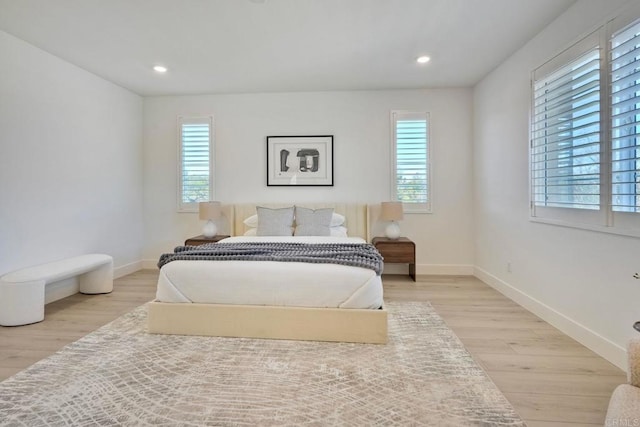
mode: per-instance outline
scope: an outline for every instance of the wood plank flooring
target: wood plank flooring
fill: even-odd
[[[528,426],[535,427],[564,426],[602,426],[611,393],[617,385],[626,381],[626,376],[621,370],[518,305],[476,278],[470,277],[420,277],[417,283],[395,275],[392,279],[385,279],[385,300],[428,300],[509,400]]]
[[[475,278],[471,277],[421,276],[416,283],[404,276],[384,276],[385,300],[429,301],[513,405],[530,427],[569,426],[602,426],[611,393],[617,385],[626,381],[626,376],[622,371]],[[142,270],[115,281],[113,293],[106,295],[74,295],[47,305],[45,311],[45,321],[32,325],[17,327],[0,327],[0,380],[5,379],[72,342],[154,297],[157,270]]]

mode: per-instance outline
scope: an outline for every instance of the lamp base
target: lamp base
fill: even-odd
[[[211,220],[208,220],[204,227],[202,232],[204,236],[209,238],[214,237],[217,233],[217,227],[215,223]]]
[[[394,221],[391,221],[387,226],[385,230],[385,234],[387,238],[394,240],[399,238],[400,236],[400,228],[398,223]]]

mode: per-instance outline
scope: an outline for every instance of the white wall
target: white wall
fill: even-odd
[[[610,0],[606,2],[589,0],[578,2],[524,47],[477,85],[474,91],[474,180],[475,244],[477,275],[619,366],[624,367],[626,358],[624,348],[628,339],[634,335],[632,323],[640,319],[640,281],[632,278],[633,273],[640,270],[640,239],[529,222],[528,141],[528,128],[530,105],[530,72],[595,28],[629,1]],[[511,263],[512,273],[507,272],[507,262]]]
[[[223,95],[144,98],[144,133],[145,243],[144,258],[152,265],[160,254],[183,242],[187,237],[200,234],[202,225],[194,213],[176,213],[177,133],[176,116],[213,114],[215,122],[216,166],[215,172],[216,186],[215,198],[225,203],[258,202],[306,202],[317,201],[377,203],[390,198],[390,110],[425,110],[431,113],[431,132],[433,160],[433,214],[410,215],[401,224],[403,233],[416,241],[418,273],[471,273],[473,262],[471,194],[471,89],[441,89],[418,91],[370,91]],[[266,187],[266,135],[310,135],[315,134],[334,134],[334,187]]]
[[[23,267],[90,252],[101,252],[114,256],[115,265],[126,273],[129,264],[140,261],[142,241],[142,98],[5,33],[0,31],[0,274]]]

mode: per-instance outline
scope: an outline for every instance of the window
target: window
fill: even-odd
[[[212,136],[213,122],[213,117],[197,117],[191,118],[179,117],[178,121],[179,137],[178,205],[178,210],[187,212],[198,211],[198,202],[213,200],[213,175],[212,171],[213,159],[213,140]]]
[[[640,23],[636,23],[614,34],[611,39],[610,69],[611,87],[611,139],[612,161],[612,210],[623,212],[640,212]]]
[[[534,82],[534,107],[532,125],[532,195],[535,206],[556,207],[567,207],[579,209],[598,209],[600,204],[600,108],[599,49],[596,47],[563,67]]]
[[[532,106],[530,160],[531,196],[531,217],[536,220],[630,235],[640,236],[640,216],[633,214],[640,213],[640,19],[631,22],[626,13],[623,18],[617,18],[534,71],[532,82]]]
[[[392,198],[403,202],[405,212],[431,212],[431,207],[429,168],[430,155],[429,150],[429,117],[427,112],[410,112],[392,111],[393,153],[392,180],[394,184]]]

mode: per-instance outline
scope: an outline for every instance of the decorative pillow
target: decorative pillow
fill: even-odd
[[[250,228],[242,235],[247,236],[256,236],[257,234],[257,228]]]
[[[333,208],[317,209],[316,210],[295,206],[295,213],[296,222],[295,235],[298,236],[330,236],[330,225],[333,212]]]
[[[243,222],[247,227],[256,228],[258,227],[258,215],[256,214],[245,219]]]
[[[331,220],[330,227],[334,227],[341,226],[345,223],[345,217],[342,215],[334,212],[332,215]]]
[[[347,228],[343,226],[337,226],[333,227],[330,227],[330,236],[337,237],[348,237],[347,230]]]
[[[330,227],[335,227],[342,226],[345,222],[345,218],[343,215],[333,212],[331,219]],[[258,215],[254,214],[243,221],[246,226],[252,228],[258,228]]]
[[[291,230],[294,218],[294,207],[283,208],[279,209],[271,209],[259,206],[256,208],[258,217],[257,236],[288,236],[292,235]]]

